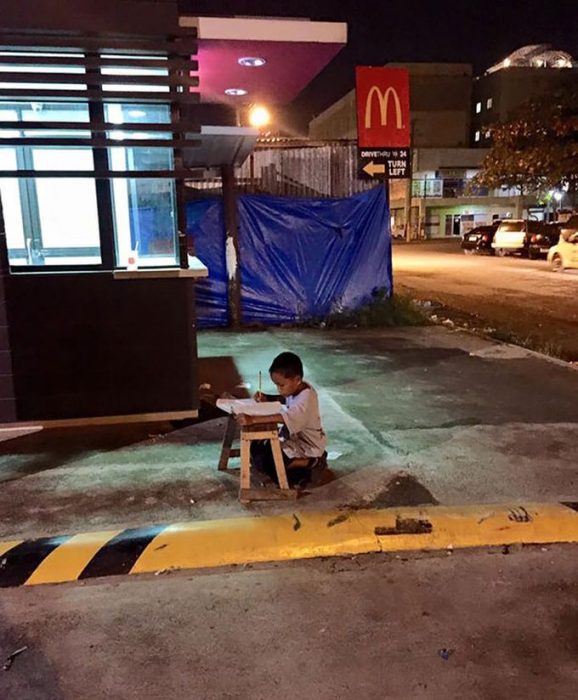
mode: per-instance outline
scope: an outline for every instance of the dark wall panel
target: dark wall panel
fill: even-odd
[[[45,420],[192,410],[197,408],[196,358],[193,287],[189,279],[114,280],[110,273],[84,273],[80,274],[58,274],[12,275],[7,279],[11,338],[18,420]]]
[[[2,0],[2,29],[23,30],[31,29],[50,30],[89,31],[94,33],[111,31],[116,33],[149,34],[157,34],[170,33],[178,28],[178,6],[176,0],[98,0]]]

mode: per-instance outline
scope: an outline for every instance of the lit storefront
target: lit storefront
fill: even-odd
[[[197,261],[190,261],[184,236],[178,234],[185,229],[183,149],[195,149],[200,126],[195,119],[197,73],[195,31],[179,29],[176,5],[123,2],[121,13],[110,3],[61,3],[56,11],[53,3],[35,3],[34,16],[21,7],[6,15],[0,35],[0,187],[5,235],[1,235],[1,367],[0,422],[112,420],[194,416],[197,412],[194,279],[207,273]]]
[[[0,34],[0,194],[4,219],[0,231],[0,423],[36,423],[42,424],[188,418],[198,415],[195,281],[208,274],[186,235],[187,184],[199,184],[216,175],[222,179],[228,241],[234,234],[234,169],[251,153],[258,131],[238,127],[236,118],[254,100],[277,106],[291,102],[346,43],[346,26],[339,23],[237,18],[202,18],[180,14],[177,0],[158,2],[143,0],[27,0],[4,9]],[[235,321],[235,299],[240,279],[231,275],[231,318]]]

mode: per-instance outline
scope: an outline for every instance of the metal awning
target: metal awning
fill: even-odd
[[[200,141],[200,145],[191,149],[184,149],[184,165],[188,168],[208,168],[226,165],[241,166],[254,148],[259,134],[259,130],[247,127],[202,126],[200,134],[195,134],[196,140]]]

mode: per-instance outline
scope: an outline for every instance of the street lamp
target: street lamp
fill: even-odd
[[[249,109],[248,117],[250,125],[256,128],[262,128],[268,125],[271,121],[271,114],[269,110],[265,107],[261,105],[255,105]]]
[[[560,205],[563,198],[563,191],[555,190],[550,192],[551,197],[555,202],[554,213],[554,217],[556,221],[559,217]]]

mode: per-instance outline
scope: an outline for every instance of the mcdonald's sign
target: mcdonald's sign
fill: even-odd
[[[356,67],[357,118],[359,169],[358,176],[366,180],[408,178],[411,172],[410,141],[409,75],[407,70],[399,68]]]
[[[409,78],[408,70],[399,68],[380,68],[357,66],[356,72],[357,116],[358,144],[360,148],[410,148]]]

